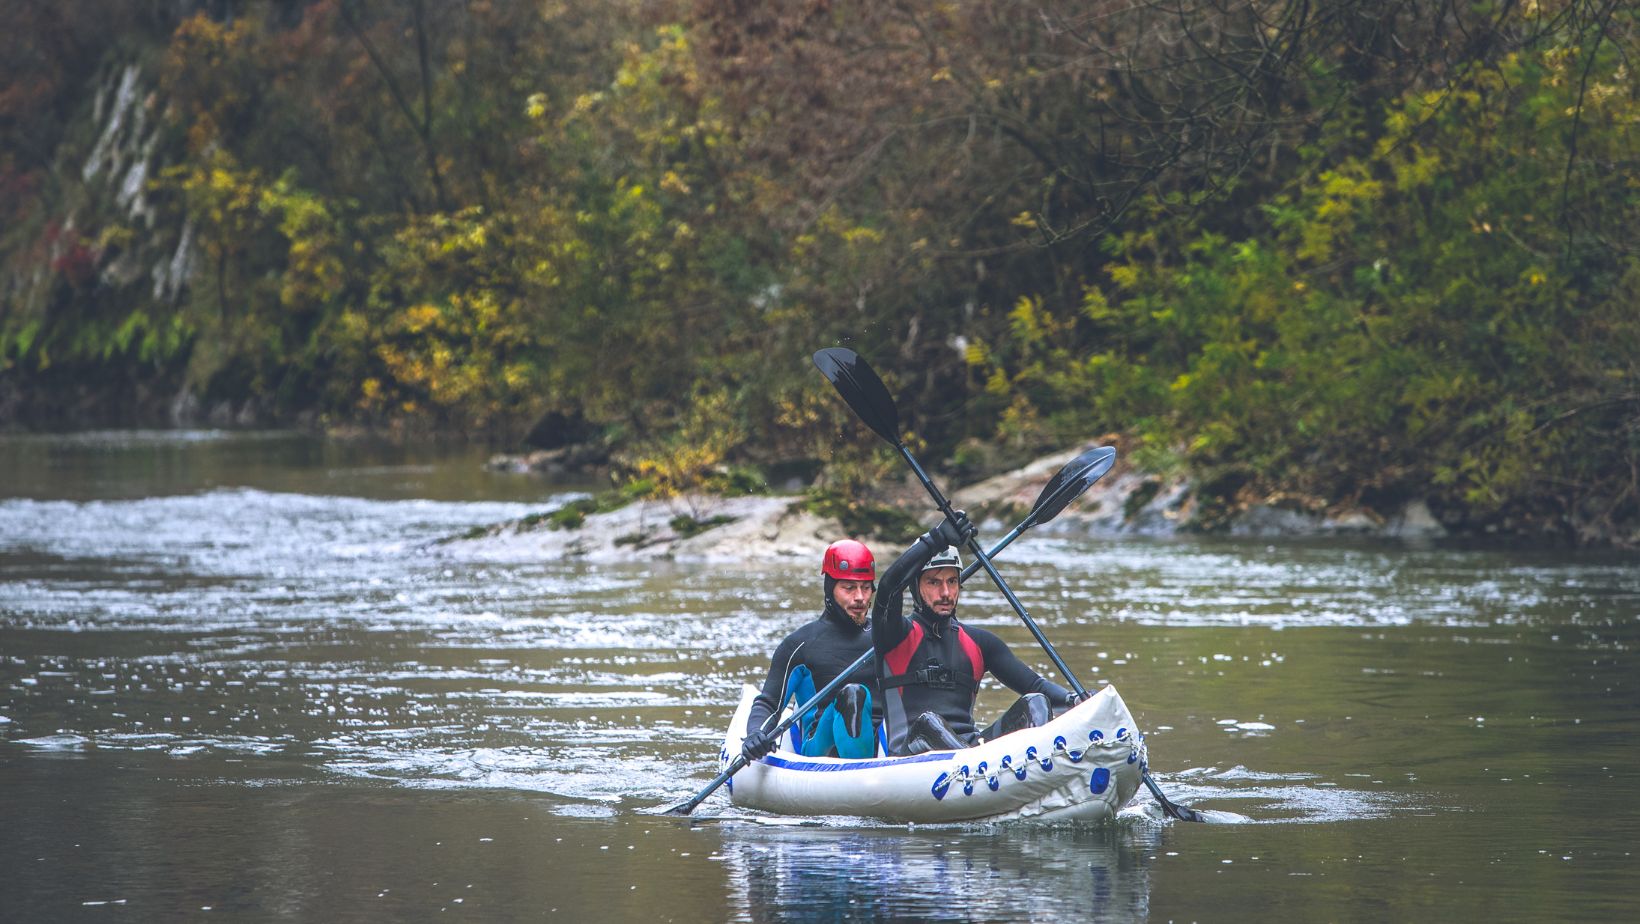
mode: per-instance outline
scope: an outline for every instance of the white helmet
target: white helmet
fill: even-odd
[[[945,550],[934,555],[922,568],[923,572],[941,568],[953,568],[962,569],[963,565],[958,548],[954,546],[949,546]]]

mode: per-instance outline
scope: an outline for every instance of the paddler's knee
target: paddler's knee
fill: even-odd
[[[1007,734],[1027,728],[1039,727],[1048,723],[1052,718],[1052,707],[1047,697],[1040,693],[1029,693],[1019,698],[1000,719],[980,733],[983,740],[990,741]]]
[[[846,684],[838,691],[835,702],[838,713],[842,719],[848,736],[859,737],[864,726],[869,720],[871,700],[868,688],[862,684]]]
[[[1022,696],[1018,705],[1022,713],[1021,719],[1023,723],[1018,728],[1039,727],[1046,724],[1052,719],[1052,711],[1051,704],[1046,696],[1041,693],[1031,693]]]
[[[904,754],[916,754],[937,750],[958,750],[967,746],[949,727],[943,718],[930,710],[919,715],[909,723],[904,748]]]

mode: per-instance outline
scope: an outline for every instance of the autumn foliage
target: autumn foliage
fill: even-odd
[[[678,491],[733,466],[815,458],[838,484],[881,472],[872,442],[821,387],[805,359],[818,346],[850,344],[884,372],[929,458],[972,474],[1111,431],[1125,433],[1146,465],[1191,472],[1222,507],[1278,495],[1311,509],[1362,507],[1383,512],[1420,497],[1456,524],[1594,542],[1640,543],[1640,259],[1636,250],[1637,13],[1616,0],[1418,4],[1335,0],[936,2],[392,2],[368,0],[121,7],[122,41],[96,28],[106,3],[11,4],[0,67],[0,206],[6,274],[0,375],[22,388],[62,369],[163,379],[204,397],[257,402],[273,418],[311,412],[332,423],[454,430],[516,439],[546,414],[588,423],[633,478]],[[128,66],[138,68],[151,168],[136,199],[103,180],[63,185],[99,142],[94,99]],[[163,294],[141,267],[191,253],[184,288]]]

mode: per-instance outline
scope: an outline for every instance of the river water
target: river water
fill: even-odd
[[[1174,800],[1211,811],[1215,825],[1167,822],[1143,795],[1106,827],[896,826],[845,820],[796,827],[755,819],[714,795],[689,822],[652,814],[705,786],[740,683],[760,681],[774,643],[818,610],[818,587],[810,568],[602,565],[505,559],[436,540],[555,506],[580,487],[482,471],[477,450],[387,447],[279,434],[184,432],[0,437],[0,918],[7,920],[149,920],[181,914],[330,921],[465,916],[476,919],[763,920],[1617,920],[1639,909],[1640,779],[1636,645],[1640,643],[1640,570],[1635,559],[1587,553],[1392,545],[1138,540],[1027,534],[1004,554],[1000,569],[1085,684],[1115,683],[1147,732],[1153,772]],[[1043,672],[1051,667],[998,595],[972,584],[962,616],[999,633]],[[999,712],[1010,697],[986,688],[979,713]]]

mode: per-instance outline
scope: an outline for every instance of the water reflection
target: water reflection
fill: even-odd
[[[905,830],[778,828],[742,823],[725,826],[720,850],[731,889],[733,920],[756,922],[814,922],[848,920],[912,921],[1043,920],[1132,921],[1148,918],[1151,886],[1150,866],[1160,841],[1161,827],[1132,820],[1096,828],[1028,829],[1017,826]]]

